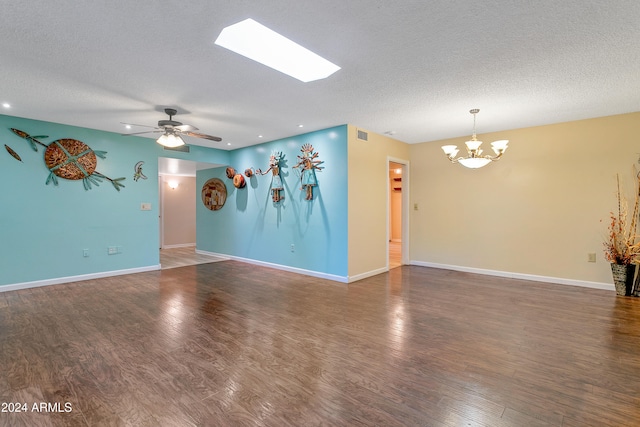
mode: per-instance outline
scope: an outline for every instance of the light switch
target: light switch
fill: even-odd
[[[145,211],[150,211],[151,209],[151,203],[141,203],[140,210]]]

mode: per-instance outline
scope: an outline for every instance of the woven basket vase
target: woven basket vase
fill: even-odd
[[[613,279],[617,295],[623,296],[627,296],[631,295],[636,268],[636,264],[631,264],[625,265],[611,263]]]

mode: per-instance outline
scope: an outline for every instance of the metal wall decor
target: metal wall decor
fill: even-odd
[[[244,174],[237,172],[235,168],[228,166],[225,172],[227,177],[233,181],[233,186],[239,189],[246,187],[246,182],[245,177],[250,178],[255,174],[252,168],[245,169]]]
[[[313,146],[307,143],[302,146],[301,149],[302,155],[297,155],[298,163],[292,168],[299,168],[301,171],[300,179],[301,183],[301,190],[306,191],[306,200],[313,200],[313,187],[317,186],[317,182],[315,174],[316,170],[321,171],[323,167],[318,166],[324,162],[317,159],[319,153],[315,152]]]
[[[203,186],[201,192],[201,196],[204,206],[213,211],[221,209],[226,202],[227,192],[226,186],[223,181],[218,178],[210,178]]]
[[[227,178],[232,179],[236,174],[236,169],[230,166],[228,167],[227,167],[225,172],[227,177]]]
[[[97,157],[106,159],[106,152],[93,150],[81,141],[69,138],[59,139],[47,145],[39,140],[49,136],[32,136],[20,130],[11,127],[11,131],[20,137],[27,140],[34,151],[38,151],[37,145],[45,146],[44,159],[45,163],[50,172],[45,184],[53,183],[58,186],[58,177],[70,180],[82,180],[85,190],[91,190],[92,184],[97,186],[105,179],[109,181],[118,192],[124,185],[120,182],[125,179],[124,177],[112,179],[102,174],[96,170],[97,162]]]
[[[233,180],[234,187],[239,188],[243,188],[246,186],[246,182],[243,175],[238,173],[234,175]]]
[[[18,153],[13,150],[12,148],[5,144],[5,148],[10,155],[17,160],[21,162],[23,162],[21,158],[18,154]]]
[[[239,188],[244,188],[246,185],[245,178],[232,167],[230,166],[226,168],[226,176],[230,179],[232,180],[234,187]]]
[[[272,176],[271,186],[272,198],[273,202],[276,203],[280,202],[285,196],[281,193],[284,189],[282,181],[280,175],[280,162],[283,160],[284,156],[281,151],[273,151],[270,156],[269,163],[269,167],[266,171],[262,172],[260,168],[255,171],[256,174],[265,175],[271,170]]]
[[[135,164],[134,169],[134,174],[133,178],[136,183],[141,177],[144,180],[148,179],[147,178],[143,173],[142,169],[142,165],[146,162],[142,161],[140,161]]]

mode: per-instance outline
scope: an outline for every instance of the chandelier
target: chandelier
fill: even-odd
[[[483,150],[480,147],[483,142],[476,139],[476,115],[479,111],[479,109],[473,109],[469,111],[474,116],[473,133],[471,140],[465,142],[467,153],[467,157],[455,157],[459,151],[456,145],[446,145],[441,147],[449,160],[453,163],[459,163],[468,168],[481,168],[492,162],[500,159],[507,148],[508,140],[499,140],[491,143],[492,148],[496,155],[494,156],[486,155],[482,155]]]

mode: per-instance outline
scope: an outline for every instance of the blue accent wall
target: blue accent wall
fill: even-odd
[[[235,188],[231,180],[226,177],[225,167],[199,171],[197,175],[197,188],[201,188],[208,179],[216,177],[225,182],[228,194],[225,205],[219,211],[210,211],[198,200],[196,213],[197,223],[197,246],[199,250],[216,253],[346,278],[348,273],[348,236],[347,232],[348,212],[347,169],[347,125],[335,127],[236,150],[230,153],[229,164],[241,173],[248,168],[267,170],[271,151],[281,151],[284,155],[284,161],[281,165],[281,177],[285,188],[283,201],[273,203],[270,190],[271,173],[246,179],[247,185],[242,189]],[[312,144],[325,168],[316,174],[318,186],[314,188],[313,200],[305,200],[305,192],[301,190],[298,170],[293,168],[297,162],[302,144]]]
[[[157,266],[159,262],[158,177],[158,157],[171,157],[218,164],[229,164],[230,152],[191,145],[191,153],[170,152],[163,149],[150,138],[128,137],[113,133],[26,119],[0,115],[0,257],[0,285],[14,284]],[[82,141],[95,151],[107,151],[106,159],[98,159],[96,170],[110,178],[125,177],[123,189],[118,192],[107,180],[87,192],[81,181],[59,179],[59,186],[45,185],[49,172],[44,162],[44,147],[38,145],[38,152],[33,151],[28,142],[11,132],[9,128],[17,128],[31,135],[49,135],[41,140],[46,144],[62,138],[70,138]],[[143,171],[147,179],[133,180],[134,166],[138,161],[144,161]],[[17,161],[4,148],[5,143],[22,157],[22,162]],[[140,203],[151,203],[151,211],[141,211]],[[109,246],[117,247],[121,253],[108,255]],[[86,248],[90,256],[83,257]]]

